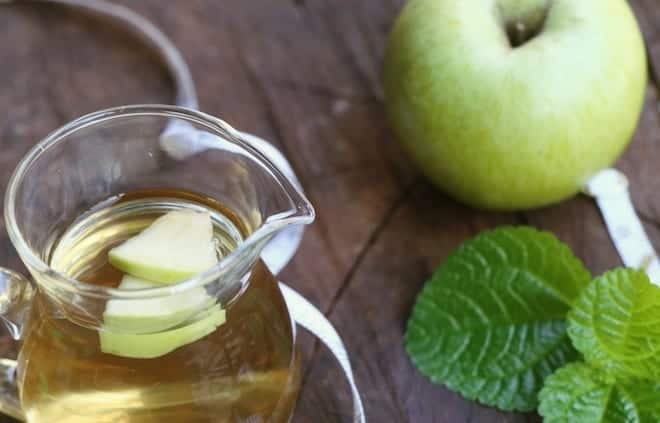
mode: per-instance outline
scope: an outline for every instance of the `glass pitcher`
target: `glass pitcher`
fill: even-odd
[[[32,276],[31,282],[10,270],[2,270],[0,312],[13,337],[22,343],[15,371],[13,361],[2,361],[6,375],[5,388],[11,395],[0,398],[2,411],[31,422],[118,422],[135,423],[166,422],[285,422],[290,419],[299,390],[300,376],[293,322],[276,281],[258,257],[270,238],[289,226],[310,224],[315,212],[305,197],[271,162],[225,122],[197,111],[173,106],[130,106],[93,113],[64,126],[36,145],[19,164],[9,184],[5,200],[5,216],[8,235]],[[212,210],[219,264],[191,279],[160,287],[126,290],[116,288],[118,276],[102,259],[111,247],[146,227],[155,217],[180,208]],[[222,310],[222,319],[209,324],[210,305],[167,327],[112,326],[106,315],[110,302],[134,305],[133,310],[175,302],[201,289],[210,298],[214,310]],[[104,349],[103,339],[112,334],[114,349]]]

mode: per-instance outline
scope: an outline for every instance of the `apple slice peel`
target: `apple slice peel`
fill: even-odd
[[[107,302],[104,314],[105,327],[110,330],[114,330],[119,332],[126,331],[133,333],[150,333],[162,331],[176,326],[189,319],[200,311],[213,305],[215,301],[202,287],[190,289],[179,294],[158,298],[136,299],[112,299]],[[162,287],[162,284],[144,280],[126,274],[117,289],[124,290],[137,290]]]
[[[168,330],[163,332],[142,334],[113,332],[106,330],[99,331],[101,350],[106,353],[128,358],[146,359],[159,357],[169,353],[181,347],[199,340],[208,335],[225,322],[227,313],[217,304],[202,315],[196,322],[177,328]]]

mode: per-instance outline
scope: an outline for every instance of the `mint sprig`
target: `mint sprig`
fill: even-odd
[[[652,284],[645,272],[628,269],[616,269],[595,279],[583,292],[568,316],[569,324],[569,334],[575,346],[590,364],[617,379],[634,378],[633,377],[660,380],[660,288]]]
[[[655,423],[660,421],[660,383],[650,381],[620,382],[604,379],[601,371],[594,369],[583,363],[573,363],[562,368],[546,379],[545,385],[540,394],[540,401],[539,412],[543,417],[545,423],[567,423],[571,422],[590,423]]]
[[[434,382],[443,384],[469,398],[506,410],[532,410],[537,404],[537,392],[540,401],[539,410],[546,423],[655,423],[660,421],[660,287],[653,285],[644,272],[631,269],[619,269],[606,273],[590,282],[589,273],[567,247],[550,234],[523,227],[516,228],[506,227],[482,234],[460,246],[437,270],[418,297],[408,324],[406,347],[416,366]],[[585,362],[578,361],[580,351]]]
[[[505,227],[481,234],[460,246],[437,270],[418,297],[411,316],[405,338],[406,348],[415,365],[434,382],[443,384],[466,397],[506,410],[532,411],[537,405],[537,395],[546,377],[559,367],[579,358],[567,335],[565,316],[580,291],[590,280],[589,272],[567,247],[550,234],[525,227]]]

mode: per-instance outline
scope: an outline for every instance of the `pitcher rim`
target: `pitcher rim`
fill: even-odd
[[[226,271],[231,268],[233,263],[239,260],[241,255],[252,248],[260,248],[259,243],[284,227],[293,224],[309,224],[316,218],[314,208],[299,188],[295,186],[273,162],[250,143],[235,129],[225,121],[200,111],[185,107],[161,104],[137,104],[108,108],[84,115],[65,124],[47,135],[32,147],[21,159],[14,170],[7,186],[4,203],[5,221],[9,237],[20,257],[28,267],[48,276],[56,284],[57,288],[75,292],[87,297],[129,299],[155,298],[172,295],[195,287],[202,286],[218,278]],[[95,285],[80,281],[54,269],[40,257],[28,244],[19,227],[16,217],[16,198],[19,186],[30,167],[40,156],[55,146],[67,141],[69,135],[89,126],[117,119],[138,116],[154,116],[172,118],[197,124],[222,135],[226,140],[238,145],[269,171],[292,201],[293,207],[286,212],[278,213],[276,219],[268,219],[242,242],[238,247],[212,267],[203,272],[174,284],[161,287],[129,291]]]

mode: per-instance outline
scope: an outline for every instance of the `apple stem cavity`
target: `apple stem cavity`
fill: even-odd
[[[515,0],[500,0],[498,4],[503,27],[510,45],[513,49],[518,48],[540,35],[544,28],[552,4],[552,0],[536,0],[529,2],[519,2]],[[515,4],[510,3],[515,1]]]
[[[508,31],[508,37],[512,46],[514,48],[523,44],[527,41],[527,34],[526,36],[527,30],[525,24],[521,22],[517,22],[513,25],[513,29]]]
[[[512,48],[518,48],[522,46],[533,39],[541,33],[543,29],[543,22],[536,26],[532,27],[522,21],[518,21],[507,25],[506,28],[507,37]]]

